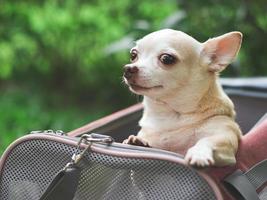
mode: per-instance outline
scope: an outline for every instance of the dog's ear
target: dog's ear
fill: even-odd
[[[201,53],[201,57],[203,64],[208,65],[209,69],[209,71],[215,72],[219,72],[225,69],[234,59],[238,53],[239,50],[241,45],[242,39],[242,33],[238,32],[231,32],[221,36],[210,39],[203,43],[203,48]]]

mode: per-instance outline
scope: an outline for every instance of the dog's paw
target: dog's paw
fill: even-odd
[[[129,144],[139,146],[150,147],[147,141],[146,141],[139,137],[134,135],[130,135],[127,139],[123,141],[123,144]]]
[[[206,167],[214,165],[215,163],[213,156],[213,153],[211,148],[206,146],[192,146],[187,152],[185,157],[185,161],[190,165],[196,166],[199,167]]]

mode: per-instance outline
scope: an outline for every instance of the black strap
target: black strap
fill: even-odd
[[[260,200],[257,193],[255,188],[251,183],[246,176],[241,170],[238,170],[236,171],[225,179],[224,181],[227,188],[238,200]]]
[[[224,181],[226,183],[226,187],[230,190],[231,190],[233,194],[238,195],[240,195],[238,199],[251,200],[259,200],[259,197],[256,191],[258,189],[265,183],[267,182],[267,159],[258,163],[246,172],[244,173],[240,170],[238,170],[226,178]]]
[[[267,182],[267,159],[258,163],[246,172],[244,173],[240,170],[238,170],[229,176],[224,180],[226,186],[231,192],[232,190],[232,194],[238,197],[237,199],[248,200],[259,200],[259,197],[256,191],[258,189],[265,183]]]
[[[59,172],[48,187],[45,192],[40,199],[41,200],[73,200],[79,181],[81,172],[81,168],[74,165],[66,168]]]

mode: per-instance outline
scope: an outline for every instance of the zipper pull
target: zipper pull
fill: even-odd
[[[67,134],[63,131],[61,130],[56,130],[55,133],[57,135],[63,136]]]
[[[47,129],[49,130],[35,130],[30,132],[30,134],[42,134],[40,133],[49,134],[53,134],[62,136],[66,135],[64,131],[60,130],[57,130],[55,131],[51,129]]]

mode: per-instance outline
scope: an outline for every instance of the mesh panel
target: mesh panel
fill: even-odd
[[[78,189],[75,195],[75,200],[127,200],[164,199],[169,200],[173,199],[200,200],[209,200],[216,199],[213,192],[205,181],[192,170],[184,166],[164,161],[127,158],[117,157],[95,153],[88,153],[86,156],[86,166],[82,173],[79,183]],[[66,164],[75,150],[75,148],[68,145],[45,140],[31,140],[23,143],[14,148],[7,161],[1,178],[0,187],[0,194],[1,200],[38,200],[54,177]]]

